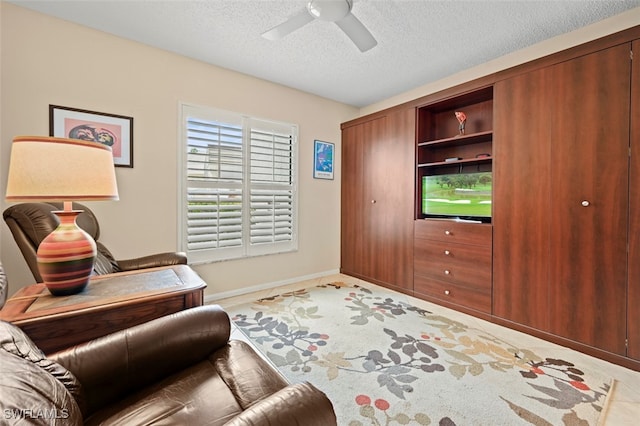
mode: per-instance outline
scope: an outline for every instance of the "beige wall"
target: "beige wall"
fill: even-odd
[[[119,259],[177,249],[177,196],[178,106],[181,101],[220,108],[299,125],[299,218],[299,252],[201,265],[194,267],[209,285],[207,293],[231,292],[248,287],[337,271],[339,267],[339,232],[340,178],[339,155],[335,180],[313,180],[312,175],[313,139],[335,142],[340,153],[340,123],[358,115],[356,108],[216,67],[40,14],[0,1],[1,25],[0,193],[4,195],[11,140],[16,135],[48,135],[48,105],[53,104],[134,117],[134,168],[116,168],[120,197],[120,201],[87,203],[100,219],[103,241]],[[33,279],[6,225],[2,222],[0,234],[2,260],[10,280],[10,294],[22,286],[31,283]],[[0,203],[3,211],[7,205],[2,196]]]
[[[365,107],[360,110],[360,115],[365,115],[428,95],[478,78],[558,52],[635,26],[640,25],[640,7],[629,10],[629,11],[582,28],[575,31],[552,38],[515,52],[503,56],[483,64],[455,74],[435,82],[427,84]]]

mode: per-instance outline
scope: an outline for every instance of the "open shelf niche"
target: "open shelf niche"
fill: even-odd
[[[489,86],[417,108],[416,155],[416,219],[422,219],[426,217],[422,212],[422,185],[424,176],[492,171],[493,113],[493,87]],[[467,117],[464,134],[460,134],[459,123],[455,115],[455,111],[463,111]]]

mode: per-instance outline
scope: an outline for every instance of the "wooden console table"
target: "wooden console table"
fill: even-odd
[[[17,325],[46,353],[51,353],[79,343],[87,341],[166,315],[203,304],[204,289],[207,285],[191,268],[185,265],[147,269],[92,277],[84,291],[74,295],[57,297],[50,294],[44,284],[40,283],[22,288],[11,297],[0,311],[0,319]]]

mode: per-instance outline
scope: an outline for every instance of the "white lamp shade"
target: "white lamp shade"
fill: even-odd
[[[118,192],[111,148],[96,142],[62,138],[31,136],[19,136],[14,138],[12,146],[8,177],[6,197],[7,201],[23,202],[36,201],[53,201],[60,202],[71,201],[118,200]]]

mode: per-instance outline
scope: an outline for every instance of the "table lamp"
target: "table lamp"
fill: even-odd
[[[86,286],[92,273],[96,255],[96,244],[92,237],[76,225],[76,218],[83,210],[72,210],[72,201],[119,200],[111,147],[94,142],[73,139],[33,136],[19,136],[14,138],[11,153],[7,185],[6,200],[12,202],[63,202],[64,207],[62,211],[54,211],[60,221],[59,226],[40,243],[37,252],[37,264],[45,285],[53,295],[58,296],[74,294],[82,291]]]

